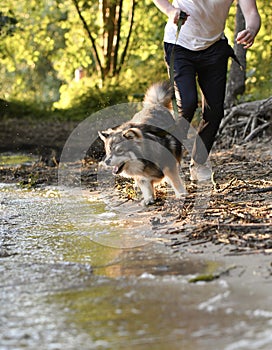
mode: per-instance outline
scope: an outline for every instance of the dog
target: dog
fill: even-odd
[[[178,139],[178,126],[171,112],[171,103],[173,94],[173,90],[168,82],[163,82],[154,84],[148,89],[145,95],[143,103],[143,109],[139,112],[135,114],[131,120],[115,128],[99,132],[100,137],[104,143],[106,154],[104,162],[107,166],[113,167],[113,174],[133,178],[137,187],[141,190],[143,197],[142,205],[148,205],[154,204],[155,198],[155,193],[154,186],[164,179],[170,184],[178,198],[186,193],[185,186],[179,175],[179,169],[182,153],[181,143]]]

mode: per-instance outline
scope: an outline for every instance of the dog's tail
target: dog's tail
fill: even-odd
[[[161,105],[170,108],[173,95],[173,90],[169,82],[165,81],[165,82],[156,83],[151,86],[147,91],[145,95],[144,102],[144,106],[153,105]]]

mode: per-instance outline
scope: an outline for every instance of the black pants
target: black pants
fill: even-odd
[[[223,39],[217,42],[205,50],[197,51],[192,51],[177,45],[164,43],[165,58],[170,75],[170,69],[171,55],[174,54],[174,71],[175,93],[180,116],[180,125],[186,138],[188,130],[188,122],[191,122],[198,104],[197,81],[202,92],[204,98],[202,102],[202,119],[199,126],[193,150],[192,157],[198,164],[204,164],[212,147],[221,121],[224,115],[224,103],[226,84],[226,79],[228,58],[233,54],[233,50],[228,44],[227,40]]]

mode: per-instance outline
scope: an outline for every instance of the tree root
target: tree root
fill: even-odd
[[[230,147],[234,144],[246,143],[257,137],[265,134],[272,135],[271,128],[272,130],[272,97],[267,99],[245,103],[243,103],[225,110],[225,115],[221,123],[219,130],[219,137],[217,141],[219,144],[224,142],[224,146]]]

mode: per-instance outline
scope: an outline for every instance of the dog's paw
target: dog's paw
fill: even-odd
[[[149,199],[144,199],[141,201],[141,205],[144,206],[146,206],[153,205],[155,202],[154,198],[147,198]]]

